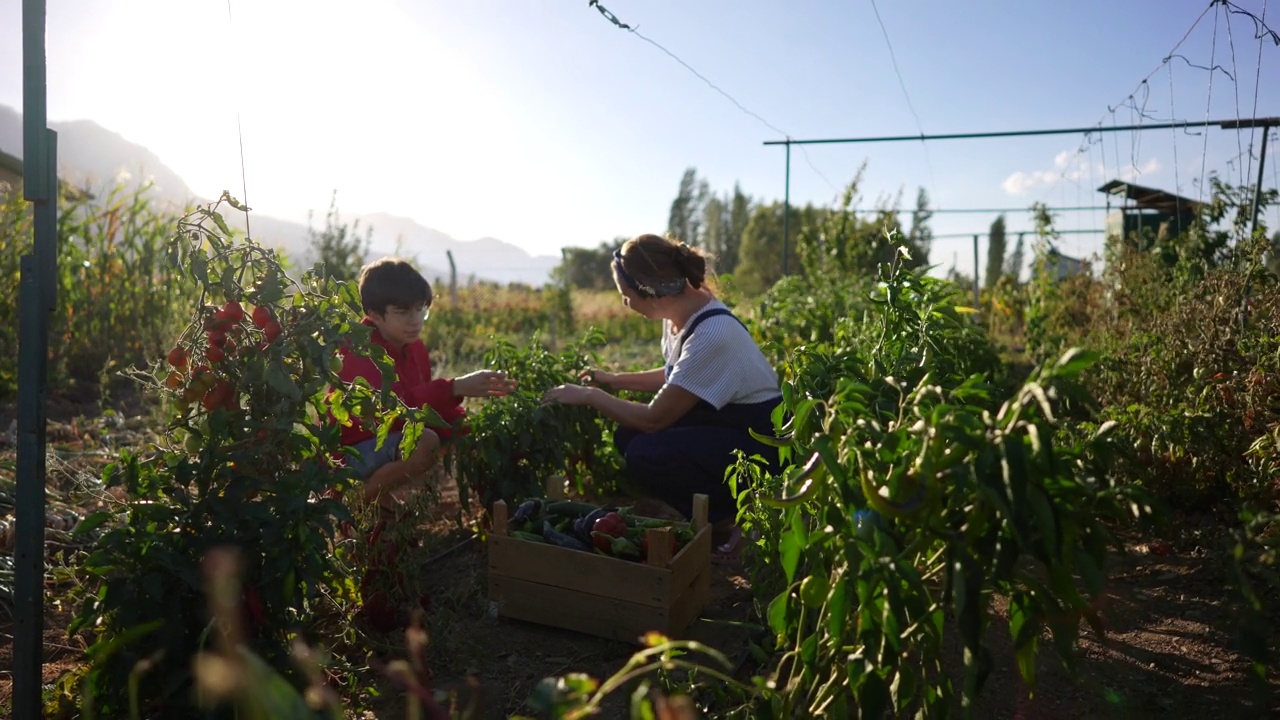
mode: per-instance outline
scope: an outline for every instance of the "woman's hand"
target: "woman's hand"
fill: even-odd
[[[542,405],[549,405],[555,403],[570,405],[590,405],[592,397],[600,390],[596,388],[573,384],[563,384],[547,390],[542,400]]]
[[[504,396],[515,390],[516,382],[501,371],[478,371],[456,378],[453,383],[453,392],[456,397],[489,397]]]
[[[608,388],[612,387],[617,379],[615,374],[604,370],[596,369],[591,369],[583,372],[578,379],[584,385]]]

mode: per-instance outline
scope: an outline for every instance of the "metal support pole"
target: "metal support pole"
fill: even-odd
[[[973,292],[974,296],[974,306],[976,310],[980,307],[980,292],[979,269],[979,235],[975,234],[973,237],[974,276]]]
[[[789,230],[790,208],[789,201],[791,146],[789,140],[786,145],[786,164],[784,198],[784,233],[783,244],[782,273],[784,277],[789,273]]]
[[[1263,174],[1267,150],[1268,137],[1272,126],[1264,124],[1261,143],[1259,163],[1257,179],[1253,201],[1251,226],[1250,227],[1250,238],[1256,233],[1261,204],[1261,197],[1264,178]]]
[[[44,613],[45,427],[48,320],[56,297],[52,286],[56,272],[56,229],[57,207],[56,137],[47,129],[47,101],[45,36],[46,0],[23,0],[24,132],[23,186],[25,199],[34,204],[33,252],[20,258],[17,462],[13,670],[13,718],[23,720],[41,717]]]

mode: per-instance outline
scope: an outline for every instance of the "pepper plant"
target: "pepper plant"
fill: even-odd
[[[406,416],[405,449],[410,451],[424,424],[441,421],[431,413],[407,410],[390,390],[393,363],[369,341],[370,330],[360,324],[359,300],[353,287],[306,273],[297,283],[289,279],[275,253],[249,240],[234,240],[218,209],[224,203],[244,209],[226,193],[219,202],[183,217],[166,251],[176,272],[200,288],[200,299],[184,332],[166,356],[131,374],[166,401],[168,427],[149,449],[123,452],[104,472],[105,485],[122,487],[127,499],[119,506],[86,518],[77,531],[107,528],[84,566],[91,580],[70,631],[91,635],[84,691],[100,715],[126,715],[126,688],[141,704],[169,718],[194,712],[191,659],[213,630],[198,569],[205,555],[219,546],[237,548],[242,561],[244,622],[250,646],[272,665],[289,675],[288,638],[306,625],[321,599],[354,600],[354,593],[331,552],[336,527],[351,516],[345,506],[326,491],[348,487],[353,474],[334,463],[341,421],[354,417],[379,420],[381,439],[394,419]],[[343,342],[369,354],[382,370],[383,388],[340,383],[338,348]]]
[[[1148,511],[1137,492],[1112,484],[1104,471],[1110,425],[1100,427],[1077,442],[1061,443],[1060,415],[1064,405],[1081,414],[1090,406],[1076,379],[1095,361],[1092,354],[1074,349],[1041,369],[1006,398],[993,383],[994,356],[951,285],[893,263],[870,293],[871,312],[838,328],[831,343],[798,349],[783,368],[785,405],[793,412],[778,443],[795,463],[783,478],[763,478],[757,466],[743,459],[731,473],[739,489],[754,482],[757,492],[740,494],[742,521],[761,530],[758,554],[775,582],[758,584],[763,614],[773,637],[774,663],[750,709],[751,717],[870,717],[919,713],[932,717],[949,714],[957,691],[942,664],[944,634],[952,627],[962,643],[964,676],[957,695],[968,711],[994,661],[983,642],[993,593],[1009,598],[1008,620],[1020,673],[1032,687],[1042,629],[1051,628],[1055,645],[1069,666],[1081,619],[1100,629],[1095,605],[1104,583],[1108,535],[1102,520]]]
[[[547,477],[566,474],[576,490],[585,492],[588,478],[595,489],[610,489],[619,475],[620,461],[607,438],[611,425],[589,408],[556,404],[543,405],[541,399],[547,390],[560,384],[580,382],[580,375],[599,363],[594,349],[604,343],[604,336],[593,327],[577,342],[556,353],[543,346],[536,335],[525,347],[498,339],[484,357],[484,366],[504,371],[519,382],[513,394],[485,402],[466,422],[468,430],[459,437],[456,450],[448,457],[458,482],[463,506],[474,493],[487,510],[496,499],[511,501],[544,495]]]

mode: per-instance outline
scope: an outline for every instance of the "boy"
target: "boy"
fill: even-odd
[[[383,347],[394,363],[395,379],[391,388],[409,408],[429,406],[455,429],[465,415],[462,403],[465,397],[490,397],[506,395],[516,386],[503,372],[479,371],[456,378],[432,379],[429,353],[419,337],[433,299],[430,284],[407,262],[398,258],[384,258],[364,266],[358,282],[365,324],[374,328],[371,341]],[[393,502],[391,493],[425,477],[439,460],[442,437],[447,440],[453,431],[442,428],[424,430],[412,454],[404,459],[400,453],[403,420],[393,426],[381,448],[377,447],[375,431],[354,421],[340,430],[346,464],[365,479],[364,498],[369,501]],[[345,384],[363,376],[375,390],[383,385],[380,371],[372,360],[343,347],[343,366],[339,375]]]

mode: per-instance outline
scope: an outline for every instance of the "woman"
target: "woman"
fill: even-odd
[[[590,406],[620,425],[614,440],[625,460],[628,479],[690,518],[693,493],[709,495],[709,513],[718,554],[732,556],[744,541],[734,522],[736,507],[725,477],[737,450],[764,457],[773,471],[777,471],[777,451],[753,439],[747,430],[772,435],[772,413],[782,400],[777,375],[747,330],[707,286],[705,255],[685,244],[647,233],[628,241],[614,254],[611,271],[626,306],[645,317],[663,321],[662,350],[666,366],[647,371],[627,373],[593,371],[584,375],[585,385],[564,384],[548,391],[543,401]],[[606,392],[605,388],[657,393],[648,404],[624,400]]]

